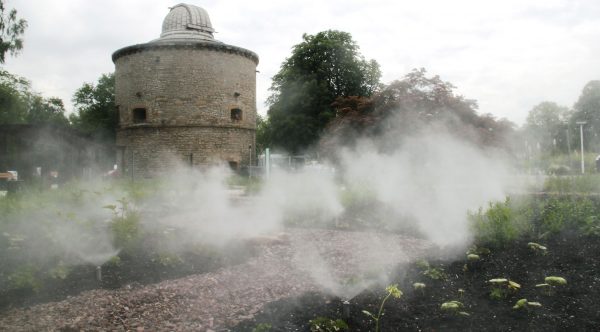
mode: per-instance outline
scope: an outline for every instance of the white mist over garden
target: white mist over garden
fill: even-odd
[[[137,201],[129,193],[103,190],[103,182],[83,184],[87,189],[69,193],[64,189],[63,195],[81,195],[81,202],[68,196],[70,203],[46,208],[20,218],[8,232],[22,234],[29,239],[43,239],[39,241],[29,241],[28,255],[40,262],[58,256],[65,265],[87,264],[100,266],[123,250],[115,239],[111,221],[125,214],[123,208],[139,214],[139,227],[147,234],[158,232],[164,235],[159,245],[168,252],[181,252],[198,244],[225,250],[232,244],[245,243],[254,239],[280,237],[287,240],[286,234],[291,228],[330,229],[352,232],[356,230],[345,226],[359,213],[365,224],[352,238],[359,250],[348,252],[333,249],[324,253],[310,237],[286,242],[295,251],[291,263],[308,275],[324,290],[346,299],[350,299],[374,283],[385,284],[389,271],[406,258],[402,246],[385,237],[387,230],[414,229],[426,239],[439,246],[467,247],[471,239],[467,214],[495,200],[502,200],[508,193],[510,168],[500,153],[482,149],[440,130],[399,138],[396,148],[380,149],[383,138],[362,139],[354,148],[338,148],[336,163],[290,171],[273,168],[270,178],[259,181],[256,188],[246,188],[246,194],[235,192],[229,184],[233,173],[224,166],[201,171],[182,165],[169,175],[156,180],[156,188]],[[348,263],[353,274],[339,274],[331,265],[331,254]],[[357,210],[356,204],[363,201],[376,202],[363,211]],[[370,227],[375,218],[381,227]],[[376,212],[385,208],[384,218]],[[395,139],[386,134],[385,140]]]

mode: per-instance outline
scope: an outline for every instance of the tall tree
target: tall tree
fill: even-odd
[[[539,146],[542,152],[554,153],[567,150],[566,133],[568,122],[568,107],[560,106],[553,102],[546,101],[537,105],[529,112],[526,120],[525,131],[526,137],[533,146]]]
[[[102,74],[96,84],[86,83],[75,92],[73,99],[76,108],[76,112],[70,116],[70,120],[74,127],[85,133],[91,134],[94,138],[110,142],[114,142],[118,120],[118,113],[115,106],[114,74]]]
[[[0,70],[0,124],[11,124],[26,123],[27,111],[27,107],[24,96],[29,88],[29,82],[23,78],[15,76],[4,70]]]
[[[337,110],[337,115],[327,128],[327,134],[320,147],[325,153],[341,146],[352,146],[359,137],[379,136],[378,142],[383,149],[396,149],[403,137],[421,130],[436,130],[443,128],[481,145],[505,146],[507,134],[513,131],[514,124],[506,120],[498,120],[489,114],[478,115],[477,110],[477,103],[454,93],[455,88],[451,83],[443,81],[437,76],[427,77],[425,69],[414,69],[402,79],[393,82],[369,98],[344,97],[337,99],[334,105]]]
[[[598,131],[600,131],[600,80],[592,80],[586,84],[582,91],[580,96],[574,106],[574,111],[569,124],[574,128],[578,128],[576,122],[583,121],[587,122],[584,128],[584,142],[586,147],[598,151],[600,148],[600,136],[598,136]]]
[[[338,96],[369,96],[380,87],[379,80],[381,75],[378,64],[373,60],[367,61],[359,53],[359,48],[349,33],[331,30],[311,35],[304,34],[302,43],[293,46],[292,55],[284,61],[279,72],[274,76],[271,88],[272,94],[269,99],[269,132],[272,143],[291,152],[297,152],[316,142],[323,129],[335,115],[335,111],[331,105]]]
[[[6,71],[0,70],[0,124],[49,124],[57,126],[68,126],[69,122],[65,116],[65,111],[63,102],[58,98],[46,98],[31,90],[29,81],[23,78],[11,74]]]
[[[0,63],[4,63],[6,54],[8,51],[12,55],[16,55],[23,47],[23,41],[21,37],[23,34],[27,26],[27,21],[23,19],[17,18],[17,13],[16,9],[6,10],[5,5],[3,0],[0,0]]]

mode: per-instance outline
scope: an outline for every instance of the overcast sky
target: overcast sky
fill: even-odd
[[[415,0],[411,1],[395,0],[307,0],[301,1],[279,0],[260,1],[236,0],[187,0],[207,10],[219,41],[253,50],[260,56],[257,78],[257,96],[259,113],[266,113],[265,100],[269,94],[270,80],[291,51],[291,47],[300,42],[303,33],[313,34],[328,29],[336,29],[351,33],[366,59],[375,59],[381,66],[383,84],[401,78],[412,69],[422,67],[457,86],[458,93],[478,101],[481,113],[491,113],[500,118],[504,117],[519,124],[523,123],[528,111],[539,102],[549,100],[571,108],[587,81],[600,79],[600,0],[504,0],[500,1],[464,0]],[[121,47],[146,42],[159,37],[163,18],[177,1],[153,0],[5,0],[7,8],[16,8],[19,15],[30,23],[24,36],[25,48],[19,56],[7,58],[5,69],[31,80],[34,89],[47,97],[56,96],[64,100],[70,112],[72,94],[85,82],[95,82],[101,74],[115,71],[110,55]]]

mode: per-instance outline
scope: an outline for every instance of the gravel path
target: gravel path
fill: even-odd
[[[290,229],[281,237],[258,239],[254,243],[261,248],[259,255],[242,264],[223,268],[211,273],[190,276],[149,285],[130,285],[117,290],[97,290],[87,291],[62,301],[36,305],[28,308],[13,309],[0,313],[0,330],[5,331],[228,331],[227,327],[252,317],[267,303],[283,298],[299,295],[308,291],[319,291],[330,292],[343,297],[351,297],[368,285],[352,281],[368,276],[373,280],[382,275],[383,269],[422,255],[431,247],[428,242],[396,235],[376,233],[323,230]]]

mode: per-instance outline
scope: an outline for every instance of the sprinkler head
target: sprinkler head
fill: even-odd
[[[102,282],[102,273],[101,266],[96,266],[96,278],[98,282]]]
[[[342,307],[343,315],[344,319],[348,320],[350,317],[350,302],[346,300],[345,299],[342,303]]]

